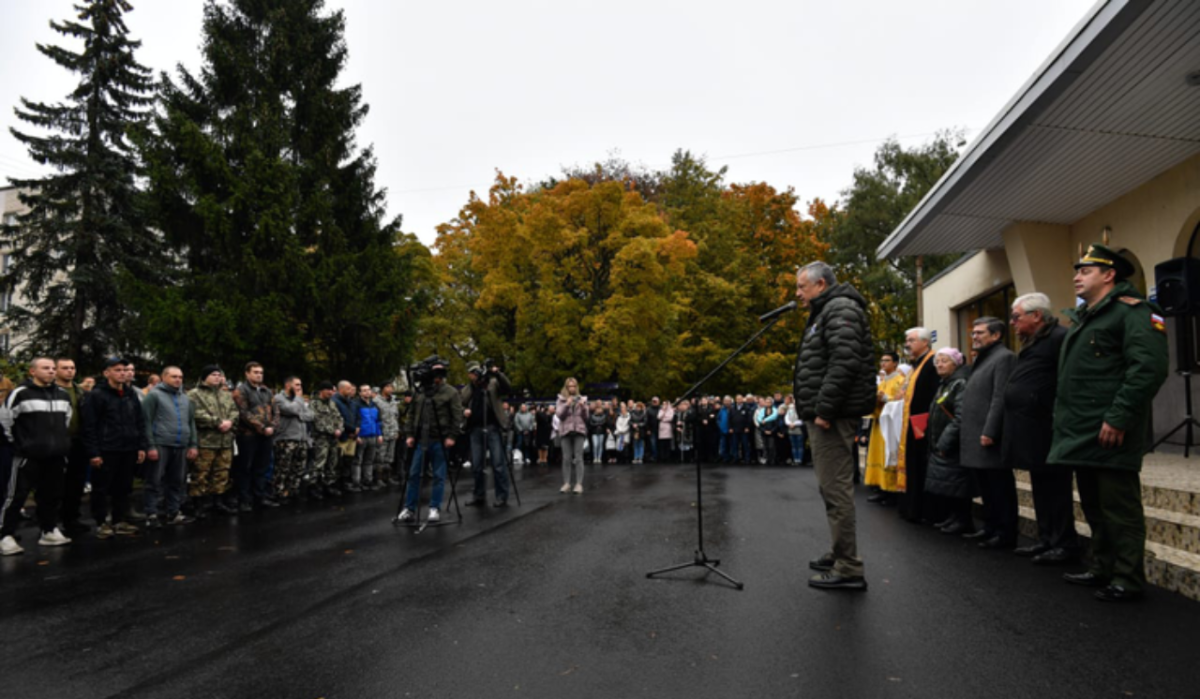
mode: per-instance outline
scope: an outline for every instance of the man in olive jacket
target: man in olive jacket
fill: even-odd
[[[446,362],[432,358],[429,361],[432,379],[416,393],[406,420],[407,447],[415,448],[409,472],[404,508],[398,516],[399,521],[410,521],[417,516],[424,456],[428,454],[432,463],[433,485],[427,521],[433,522],[439,520],[447,468],[447,454],[454,448],[463,423],[463,406],[458,392],[446,383]]]
[[[1053,441],[1047,463],[1074,466],[1082,508],[1092,532],[1092,558],[1089,571],[1064,576],[1069,583],[1102,588],[1095,593],[1101,601],[1125,602],[1142,596],[1146,583],[1144,565],[1145,527],[1139,473],[1150,436],[1150,404],[1168,374],[1168,353],[1165,323],[1157,306],[1145,300],[1126,279],[1133,273],[1133,264],[1103,245],[1092,245],[1076,265],[1075,294],[1084,301],[1084,307],[1068,313],[1073,323],[1064,341],[1060,358]]]
[[[809,580],[810,586],[822,589],[867,590],[862,561],[857,554],[853,492],[853,480],[855,439],[862,416],[872,411],[876,401],[875,362],[863,296],[847,284],[838,284],[831,268],[823,262],[814,262],[797,271],[797,295],[800,305],[811,309],[795,366],[794,381],[795,404],[800,417],[809,423],[814,465],[825,504],[832,537],[832,550],[809,564],[820,573]]]

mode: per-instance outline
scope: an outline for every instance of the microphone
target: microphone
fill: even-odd
[[[794,300],[778,308],[759,317],[760,324],[773,319],[785,313],[795,310],[797,307],[797,302]]]

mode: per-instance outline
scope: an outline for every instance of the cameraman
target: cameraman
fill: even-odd
[[[417,373],[418,377],[417,386],[406,421],[407,448],[416,447],[410,468],[404,508],[398,517],[399,521],[409,521],[415,518],[420,492],[420,478],[426,453],[432,460],[433,485],[428,521],[435,522],[439,520],[447,468],[446,450],[453,449],[463,416],[462,404],[456,391],[445,383],[446,363],[434,356],[423,362]]]
[[[502,434],[509,429],[510,418],[501,398],[501,393],[507,393],[511,387],[509,379],[489,360],[487,371],[477,363],[469,364],[468,371],[471,379],[461,392],[461,398],[467,420],[466,427],[470,442],[472,471],[474,478],[474,498],[465,505],[469,507],[480,507],[486,504],[485,450],[490,451],[495,497],[494,507],[507,507],[508,488],[507,463]]]

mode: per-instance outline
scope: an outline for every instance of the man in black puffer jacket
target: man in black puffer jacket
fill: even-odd
[[[83,443],[92,467],[92,485],[91,502],[92,512],[98,526],[96,538],[107,539],[114,535],[135,536],[140,532],[129,521],[129,501],[136,465],[143,463],[149,446],[148,437],[140,400],[130,382],[133,376],[133,365],[125,359],[115,358],[106,361],[103,374],[105,381],[94,388],[83,403],[82,414]],[[112,523],[108,523],[110,500]]]
[[[814,466],[825,503],[833,543],[831,551],[812,561],[809,567],[821,572],[808,581],[810,586],[823,589],[866,590],[862,561],[857,555],[853,485],[855,439],[862,416],[871,412],[875,402],[875,361],[863,297],[847,284],[838,284],[831,268],[823,262],[814,262],[797,271],[797,297],[800,305],[810,310],[794,373],[795,402],[800,417],[808,423]]]

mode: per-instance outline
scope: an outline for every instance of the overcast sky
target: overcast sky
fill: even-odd
[[[345,9],[350,57],[344,82],[362,84],[371,111],[359,133],[360,144],[374,144],[379,162],[378,184],[388,190],[388,213],[404,215],[403,229],[432,244],[437,225],[454,217],[472,189],[484,194],[498,170],[529,183],[560,172],[563,166],[588,165],[615,151],[626,160],[655,169],[667,166],[676,148],[707,156],[711,166],[729,165],[729,182],[765,181],[781,189],[792,186],[802,199],[838,200],[857,166],[868,166],[878,142],[891,135],[912,146],[942,128],[962,127],[973,139],[1094,5],[1093,0],[739,0],[561,2],[507,1],[326,0],[328,9]],[[11,112],[19,97],[50,102],[62,99],[77,80],[36,51],[35,42],[65,43],[47,24],[72,15],[72,0],[0,0],[4,29],[0,52],[0,182],[40,172],[7,129],[19,123]],[[144,41],[138,60],[158,71],[200,66],[202,0],[132,0],[135,8],[126,18],[133,37]]]

